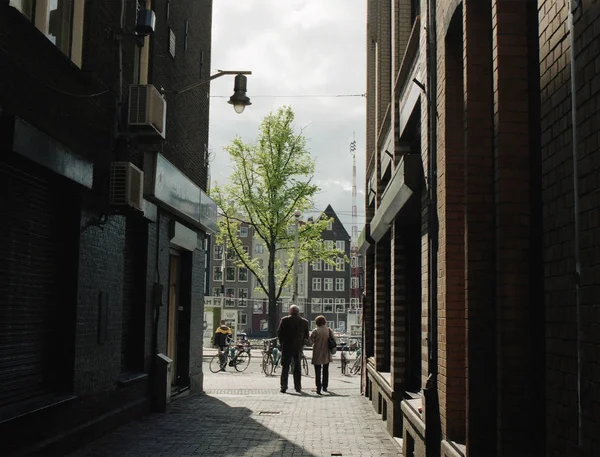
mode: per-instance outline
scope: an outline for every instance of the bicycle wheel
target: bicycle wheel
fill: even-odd
[[[249,366],[251,357],[249,353],[248,353],[244,351],[238,353],[234,363],[235,367],[235,368],[238,372],[242,372],[246,370]]]
[[[265,376],[269,376],[272,374],[273,366],[272,356],[269,354],[265,354],[263,355],[262,366],[262,370],[265,375]]]
[[[211,372],[216,373],[220,371],[221,369],[221,357],[225,357],[224,356],[220,356],[220,354],[216,354],[218,355],[213,356],[210,361],[209,364],[209,368]]]
[[[306,376],[310,375],[309,374],[309,367],[307,359],[304,355],[302,358],[302,368],[305,375]]]

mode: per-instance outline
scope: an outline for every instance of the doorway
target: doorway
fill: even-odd
[[[178,321],[180,293],[180,282],[181,258],[178,252],[172,250],[170,256],[169,279],[168,317],[167,328],[167,356],[173,360],[170,375],[170,381],[171,385],[175,385],[177,380],[177,371]]]

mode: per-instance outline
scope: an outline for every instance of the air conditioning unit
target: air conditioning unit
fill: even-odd
[[[130,85],[128,121],[130,128],[135,131],[144,134],[157,135],[165,139],[166,127],[166,101],[157,89],[152,85]]]
[[[110,189],[109,196],[111,205],[122,208],[133,208],[143,212],[143,181],[144,173],[138,168],[130,162],[111,162],[110,183]]]

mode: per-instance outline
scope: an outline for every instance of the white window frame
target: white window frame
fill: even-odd
[[[359,279],[357,276],[353,276],[352,278],[351,276],[351,289],[355,289],[359,288]]]
[[[336,248],[340,250],[345,252],[345,240],[338,240],[334,243],[336,244]]]
[[[322,289],[322,279],[320,278],[312,278],[312,290],[315,291],[321,291]]]
[[[263,254],[264,252],[264,246],[262,243],[258,243],[254,246],[254,250],[255,254]]]
[[[243,267],[238,267],[238,282],[248,282],[248,276],[249,276],[247,268],[242,266]],[[245,271],[245,279],[242,279],[242,271]]]
[[[215,245],[214,248],[213,260],[223,260],[223,245]]]
[[[333,279],[334,278],[323,278],[323,290],[326,291],[333,291],[334,284]]]
[[[329,262],[324,262],[323,268],[324,266],[324,271],[334,271],[334,266],[328,263]]]
[[[213,281],[216,282],[222,282],[223,274],[222,270],[220,265],[218,266],[214,266],[213,269]],[[220,277],[217,277],[217,273],[221,273]]]
[[[236,274],[236,267],[228,266],[230,267],[226,267],[225,277],[225,281],[228,282],[235,282]],[[233,276],[232,274],[233,279],[229,279],[229,272],[232,271],[233,271]]]
[[[350,298],[350,307],[353,308],[358,308],[360,304],[360,300],[357,298]]]
[[[338,291],[344,291],[345,289],[345,278],[336,278],[335,283],[335,290]]]
[[[240,226],[240,237],[243,238],[247,238],[248,236],[248,227],[246,227],[242,226],[241,228]]]
[[[247,317],[247,313],[243,312],[241,312],[239,313],[240,321],[240,325],[248,325]]]
[[[345,265],[346,263],[344,258],[342,257],[337,257],[336,260],[336,270],[339,271],[345,271]]]
[[[330,220],[328,222],[327,230],[333,230],[333,222],[334,221]]]
[[[332,298],[323,298],[323,313],[333,313],[334,311],[334,299]]]
[[[322,312],[322,299],[320,298],[312,298],[311,307],[311,313],[316,314],[321,314]]]
[[[335,308],[335,312],[339,314],[341,313],[345,313],[345,303],[344,299],[340,299],[343,301],[340,303],[339,304],[338,299],[336,299]]]
[[[325,240],[324,242],[327,249],[332,250],[334,246],[334,241],[332,240]]]
[[[313,261],[312,267],[313,271],[321,271],[322,269],[322,260],[320,259]]]

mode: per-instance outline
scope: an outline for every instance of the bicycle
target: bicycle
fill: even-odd
[[[242,345],[237,345],[233,348],[229,344],[224,351],[219,351],[216,355],[212,357],[209,364],[209,368],[211,372],[216,373],[220,371],[225,371],[225,367],[228,366],[234,367],[238,372],[242,372],[246,370],[250,363],[251,356],[249,347]]]
[[[308,376],[309,372],[309,366],[308,361],[305,355],[303,350],[302,349],[301,356],[301,369],[305,376]],[[294,368],[294,367],[293,363],[290,367],[290,374],[293,374]]]
[[[350,372],[355,375],[361,373],[362,371],[362,366],[361,349],[357,347],[356,353],[357,355],[355,360],[354,363],[350,369]]]
[[[340,354],[341,360],[341,373],[346,376],[346,369],[348,365],[348,357],[347,353],[349,350],[347,343],[340,343],[337,349],[340,351],[341,355]]]
[[[277,346],[277,338],[272,338],[274,339],[265,340],[264,344],[262,364],[262,370],[265,376],[271,376],[279,365],[281,358],[281,354]]]

